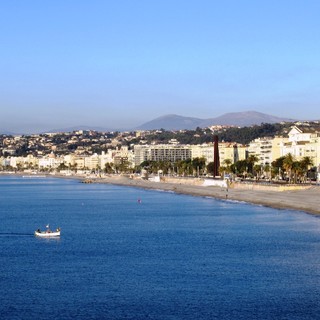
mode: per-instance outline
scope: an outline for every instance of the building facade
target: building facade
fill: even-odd
[[[258,160],[257,164],[265,166],[266,165],[270,165],[273,160],[272,154],[273,138],[269,137],[264,137],[266,138],[259,138],[254,140],[249,143],[248,150],[248,156],[252,155],[257,156]]]
[[[135,145],[134,147],[135,163],[136,167],[145,161],[168,161],[175,162],[181,160],[186,160],[192,158],[192,153],[190,145],[169,145]]]

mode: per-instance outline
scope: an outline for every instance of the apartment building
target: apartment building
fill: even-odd
[[[191,151],[191,159],[198,158],[205,158],[206,160],[206,164],[207,164],[214,161],[214,144],[212,143],[207,143],[209,144],[195,145],[190,145]]]
[[[241,144],[233,143],[227,143],[221,142],[223,143],[219,143],[219,154],[220,164],[223,164],[225,160],[231,160],[231,164],[241,160],[245,160],[246,159],[247,151],[247,146]]]
[[[25,169],[27,169],[37,167],[39,166],[39,159],[31,155],[29,155],[25,157],[11,157],[3,158],[4,160],[2,164],[4,166],[10,166],[14,168],[18,168],[19,167]]]
[[[271,158],[271,163],[282,156],[282,144],[288,141],[288,138],[286,137],[279,136],[275,136],[272,140]]]
[[[265,137],[263,138],[258,138],[250,142],[248,148],[248,156],[252,155],[257,156],[258,160],[257,164],[261,165],[265,165],[269,164],[270,165],[273,160],[272,156],[273,138],[269,137]]]
[[[140,165],[143,161],[150,160],[155,161],[168,160],[172,162],[180,160],[184,160],[198,158],[206,158],[206,164],[214,161],[214,143],[207,143],[209,144],[195,145],[173,145],[169,144],[159,145],[136,145],[134,148],[135,161],[135,165]],[[219,150],[220,164],[226,159],[230,159],[233,163],[239,160],[244,160],[246,157],[246,146],[241,145],[233,143],[219,143]]]
[[[91,170],[95,170],[100,169],[100,163],[98,153],[97,155],[96,153],[92,155],[84,158],[84,167],[87,169]]]
[[[133,167],[135,166],[134,155],[133,151],[131,150],[126,146],[122,146],[122,147],[115,150],[113,150],[112,158],[114,163],[116,164],[120,164],[126,162],[128,162],[129,166]]]
[[[300,161],[305,157],[310,157],[312,160],[315,166],[319,166],[320,162],[320,133],[311,128],[300,128],[294,125],[288,134],[288,138],[280,144],[280,155],[284,156],[290,153],[294,156],[296,160]]]
[[[138,166],[143,162],[148,160],[151,161],[162,161],[167,160],[173,162],[180,160],[186,160],[192,158],[192,153],[190,145],[134,145],[135,165]]]
[[[320,166],[320,133],[311,128],[300,128],[294,125],[289,132],[287,137],[276,136],[272,138],[265,137],[256,139],[251,142],[248,147],[248,155],[253,155],[257,156],[259,160],[257,163],[263,165],[270,164],[277,159],[291,153],[296,160],[300,161],[305,157],[309,157],[312,159],[314,166]]]
[[[219,153],[220,165],[226,160],[231,160],[231,163],[234,163],[240,160],[244,160],[246,157],[246,146],[240,144],[234,143],[230,143],[221,142],[219,145]],[[206,160],[206,164],[214,161],[214,146],[213,142],[208,144],[198,145],[191,145],[192,155],[192,159],[199,157],[199,158],[204,157]]]
[[[52,154],[49,155],[44,157],[39,158],[38,161],[38,166],[40,169],[49,168],[53,169],[58,167],[61,162],[62,164],[63,160],[64,159],[57,158]]]

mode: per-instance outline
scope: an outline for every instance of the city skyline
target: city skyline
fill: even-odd
[[[276,116],[302,120],[318,120],[320,116],[319,110],[320,63],[317,56],[320,48],[316,31],[320,26],[317,15],[320,5],[317,1],[308,0],[302,3],[267,1],[256,3],[252,1],[230,1],[226,3],[211,1],[161,1],[117,2],[93,0],[94,1],[38,1],[26,2],[12,1],[0,4],[2,14],[0,37],[2,48],[0,55],[0,108],[1,112],[0,131],[23,132],[38,132],[52,129],[85,125],[95,127],[132,128],[166,114],[176,114],[203,119],[217,117],[226,113],[253,110]]]

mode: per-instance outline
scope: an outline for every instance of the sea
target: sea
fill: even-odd
[[[82,184],[79,180],[36,177],[0,176],[0,319],[214,319],[291,319],[320,319],[320,221],[319,217],[296,211],[274,209],[243,203],[204,197],[196,197],[167,192],[104,184]],[[61,237],[56,239],[45,239],[34,237],[34,231],[39,228],[44,230],[48,223],[51,229],[61,227]]]

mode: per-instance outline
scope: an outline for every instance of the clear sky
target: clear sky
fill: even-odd
[[[31,132],[82,125],[97,126],[111,128],[131,128],[165,114],[174,114],[202,118],[216,117],[228,112],[253,110],[278,116],[299,119],[320,119],[320,0],[314,0],[102,0],[2,0],[0,7],[0,131]]]

